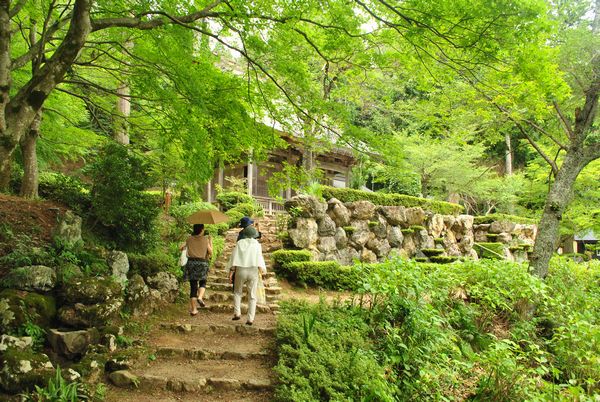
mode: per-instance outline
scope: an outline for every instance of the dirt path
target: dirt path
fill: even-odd
[[[205,298],[207,307],[191,318],[185,305],[174,305],[150,318],[145,324],[146,329],[140,336],[144,353],[132,361],[128,371],[137,377],[137,387],[126,387],[108,386],[106,400],[110,402],[133,401],[271,401],[276,378],[272,368],[276,364],[275,335],[277,304],[281,291],[272,271],[266,283],[267,305],[257,306],[257,314],[253,326],[245,325],[245,316],[239,321],[232,321],[232,289],[227,278],[228,273],[224,267],[233,247],[239,228],[227,232],[225,250],[210,274]],[[263,250],[267,261],[271,250],[274,228],[264,220],[261,224]],[[241,312],[245,313],[244,303]]]

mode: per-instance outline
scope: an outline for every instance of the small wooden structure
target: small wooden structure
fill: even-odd
[[[274,173],[282,171],[285,162],[291,165],[315,166],[323,171],[323,178],[320,180],[322,184],[337,187],[348,187],[350,183],[350,170],[355,161],[354,154],[350,150],[343,148],[333,148],[325,152],[317,153],[307,149],[295,138],[282,134],[282,138],[288,143],[288,147],[284,149],[278,149],[271,152],[266,161],[253,161],[249,154],[247,163],[234,164],[216,168],[213,177],[206,185],[204,193],[204,200],[208,202],[214,202],[216,198],[215,184],[227,189],[226,177],[245,178],[247,185],[247,194],[252,195],[263,207],[266,213],[270,214],[284,211],[282,203],[275,198],[270,196],[268,190],[268,181],[272,178]],[[278,196],[285,200],[290,198],[296,193],[289,187]]]

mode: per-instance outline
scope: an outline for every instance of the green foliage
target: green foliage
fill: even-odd
[[[69,381],[63,378],[60,367],[57,367],[54,378],[50,378],[46,387],[40,387],[36,385],[34,391],[23,396],[24,401],[31,402],[73,402],[93,400],[104,400],[104,388],[99,385],[94,393],[89,391],[88,386],[76,381]]]
[[[475,243],[474,248],[477,252],[480,258],[497,259],[504,259],[504,244],[497,242],[483,242],[481,243]]]
[[[239,204],[254,204],[254,198],[246,193],[234,191],[223,191],[216,196],[217,200],[225,212],[233,208]]]
[[[174,222],[168,228],[169,231],[167,235],[171,241],[183,241],[191,231],[191,226],[193,226],[186,221],[187,217],[200,210],[217,210],[216,206],[210,203],[204,202],[195,202],[172,206],[169,214],[174,218]],[[229,226],[225,223],[221,224],[205,225],[205,232],[208,234],[215,235],[220,234],[226,231]]]
[[[415,207],[419,207],[429,211],[442,214],[458,214],[464,211],[463,207],[459,205],[441,201],[437,201],[400,194],[394,194],[373,192],[369,192],[345,188],[336,188],[323,186],[323,195],[325,199],[336,198],[343,202],[349,202],[363,200],[370,201],[376,205]]]
[[[429,257],[429,260],[433,263],[442,264],[446,264],[454,262],[458,260],[458,257],[454,256],[444,256],[436,255],[438,256],[433,256]]]
[[[360,272],[353,266],[341,266],[337,261],[300,261],[296,262],[291,262],[278,269],[278,274],[285,276],[288,280],[301,283],[310,286],[315,286],[335,290],[355,290],[360,282]]]
[[[148,277],[153,276],[160,272],[177,272],[178,268],[177,264],[177,260],[163,253],[158,252],[154,252],[149,254],[145,254],[127,253],[128,256],[130,267],[128,275],[140,274],[145,279]]]
[[[292,262],[297,262],[310,261],[312,258],[312,253],[308,250],[291,250],[282,249],[274,251],[271,255],[271,258],[274,264],[276,270],[283,267],[288,264]]]
[[[429,257],[433,256],[437,256],[442,254],[446,251],[443,249],[421,249],[421,252],[427,256]]]
[[[356,229],[357,228],[355,228],[351,226],[344,226],[343,229],[347,235],[352,235]]]
[[[41,327],[28,319],[20,328],[19,328],[17,332],[19,336],[26,336],[32,338],[32,349],[36,351],[41,351],[45,343],[46,335],[46,331]]]
[[[279,360],[275,370],[280,378],[275,397],[277,401],[365,400],[393,401],[394,387],[385,380],[385,368],[378,362],[369,338],[370,329],[358,313],[337,307],[331,308],[322,303],[314,306],[299,302],[287,302],[282,305],[282,313],[278,319],[277,340]]]
[[[474,224],[484,224],[491,223],[496,221],[517,223],[524,224],[534,224],[538,222],[534,219],[513,215],[503,214],[497,213],[499,214],[492,214],[481,216],[474,216]]]
[[[409,229],[412,229],[414,231],[420,231],[425,230],[425,227],[421,225],[413,225],[409,227],[411,228]]]
[[[237,211],[243,214],[243,216],[247,216],[252,218],[264,216],[264,211],[262,207],[257,203],[254,200],[250,203],[241,203],[228,210],[227,212]]]
[[[147,165],[142,158],[136,155],[125,147],[115,143],[109,143],[101,150],[97,159],[90,170],[94,183],[91,194],[93,213],[103,227],[107,238],[119,249],[127,250],[146,251],[155,246],[158,239],[158,233],[155,224],[155,220],[159,212],[159,208],[154,196],[144,193],[145,188],[150,184]]]
[[[91,208],[91,200],[89,186],[79,179],[75,177],[69,176],[59,173],[54,173],[46,172],[39,175],[39,195],[44,198],[55,201],[64,205],[75,212],[79,215],[84,216],[88,214]]]

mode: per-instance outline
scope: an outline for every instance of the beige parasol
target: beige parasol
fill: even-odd
[[[191,224],[216,224],[226,222],[230,220],[228,216],[221,212],[217,210],[200,210],[187,217],[187,222]]]

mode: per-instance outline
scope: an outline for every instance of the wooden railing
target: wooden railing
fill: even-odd
[[[279,213],[286,213],[283,203],[280,202],[272,198],[264,197],[254,196],[255,200],[262,206],[266,214],[271,215]]]

